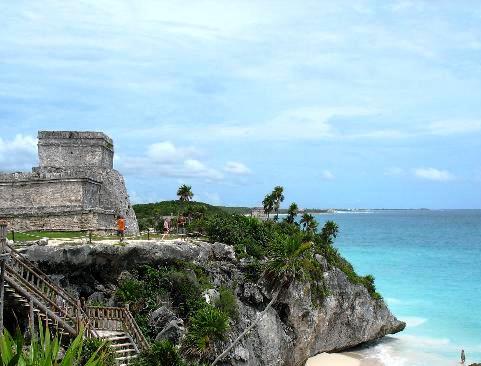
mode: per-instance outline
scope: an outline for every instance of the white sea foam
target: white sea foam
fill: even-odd
[[[386,300],[389,306],[390,305],[397,305],[402,304],[402,301],[401,300],[396,298],[392,298],[388,297],[387,299],[386,297]]]
[[[401,319],[407,323],[407,327],[410,328],[418,327],[419,326],[427,322],[427,320],[426,318],[418,317],[400,317]]]
[[[388,345],[380,344],[374,348],[375,355],[374,353],[374,358],[382,362],[384,366],[407,366],[408,359],[405,358],[399,355],[396,355],[392,347]]]
[[[418,347],[423,348],[432,348],[443,347],[443,349],[450,349],[457,346],[453,345],[448,338],[439,338],[425,337],[410,335],[400,335],[399,338],[400,340],[414,344]]]
[[[454,348],[454,345],[447,339],[439,339],[423,337],[407,336],[402,336],[398,337],[387,337],[377,345],[371,348],[365,349],[359,352],[365,360],[373,359],[380,362],[384,366],[424,366],[428,365],[443,366],[452,366],[454,360],[442,356],[442,351],[446,348]]]

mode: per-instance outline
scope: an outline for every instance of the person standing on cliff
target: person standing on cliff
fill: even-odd
[[[123,242],[124,238],[124,234],[126,226],[125,220],[126,219],[121,216],[118,216],[117,219],[117,232],[120,237],[120,242]]]
[[[465,352],[463,348],[461,351],[461,364],[463,364],[464,366],[465,362],[465,358],[466,360],[465,356]]]

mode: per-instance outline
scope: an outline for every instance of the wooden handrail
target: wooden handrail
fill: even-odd
[[[133,339],[136,346],[142,350],[149,348],[149,344],[129,310],[124,307],[105,307],[91,306],[87,308],[87,315],[101,328],[111,330],[123,330],[130,334]]]
[[[12,280],[16,280],[17,283],[20,282],[19,286],[20,285],[24,287],[32,293],[36,295],[46,302],[48,303],[49,307],[53,307],[56,312],[63,314],[66,318],[70,318],[75,320],[77,318],[71,316],[63,309],[59,307],[56,303],[46,296],[41,292],[34,286],[24,278],[20,275],[7,264],[6,268],[9,275]]]
[[[49,303],[56,310],[67,315],[73,322],[78,333],[82,327],[87,334],[95,334],[95,330],[93,329],[87,316],[75,299],[69,294],[62,289],[52,283],[49,277],[11,246],[7,245],[11,255],[9,258],[13,265],[8,265],[10,272],[25,285],[38,296]],[[66,307],[71,310],[73,314],[71,316],[58,306],[56,302],[59,298],[66,302]],[[22,275],[26,274],[27,279]],[[50,293],[55,298],[50,297]],[[30,282],[30,276],[33,276]],[[47,290],[45,294],[45,287]]]
[[[29,297],[31,301],[35,304],[35,306],[41,310],[51,318],[55,320],[62,325],[62,328],[69,332],[71,335],[76,336],[78,331],[66,322],[54,312],[46,306],[39,300],[33,296],[29,296],[29,291],[21,286],[6,273],[5,278],[6,282],[17,292],[21,294],[26,297]]]
[[[130,312],[127,308],[124,308],[125,317],[126,321],[126,327],[134,339],[135,342],[140,349],[141,350],[146,350],[151,347],[150,346],[147,340],[142,332],[139,327],[137,323]]]
[[[6,267],[6,272],[9,284],[18,292],[33,303],[49,317],[53,319],[72,335],[77,335],[83,330],[86,337],[99,337],[95,329],[116,330],[123,331],[129,334],[138,350],[143,350],[149,348],[149,344],[129,310],[124,307],[86,307],[84,312],[79,302],[62,289],[54,284],[46,274],[12,247],[7,245],[10,255]],[[57,302],[60,299],[65,302],[65,308],[60,307]]]
[[[15,259],[15,260],[23,265],[33,273],[35,273],[38,277],[43,279],[47,283],[49,287],[53,288],[57,292],[61,294],[67,300],[73,305],[77,304],[75,298],[67,292],[60,288],[56,286],[51,284],[51,281],[47,274],[42,271],[32,262],[25,257],[11,246],[7,243],[7,247],[12,255],[11,258]]]

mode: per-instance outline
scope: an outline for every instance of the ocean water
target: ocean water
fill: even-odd
[[[400,211],[373,211],[366,213],[339,213],[316,215],[317,220],[322,223],[328,220],[335,220],[340,227],[340,234],[335,244],[342,254],[352,263],[359,274],[373,274],[376,279],[376,286],[393,312],[398,318],[407,322],[407,327],[404,332],[388,337],[370,348],[360,351],[364,356],[379,359],[387,366],[432,366],[459,365],[461,348],[465,350],[468,364],[481,361],[481,210],[404,210]]]

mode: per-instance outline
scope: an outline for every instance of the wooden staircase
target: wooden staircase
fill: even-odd
[[[5,295],[28,314],[32,327],[35,323],[35,318],[40,320],[60,336],[75,337],[82,331],[85,337],[107,339],[115,352],[118,365],[128,365],[129,361],[137,357],[139,352],[150,347],[148,342],[140,330],[128,308],[114,307],[82,307],[79,301],[51,281],[48,276],[35,265],[10,246],[6,244],[5,282],[4,286]]]

